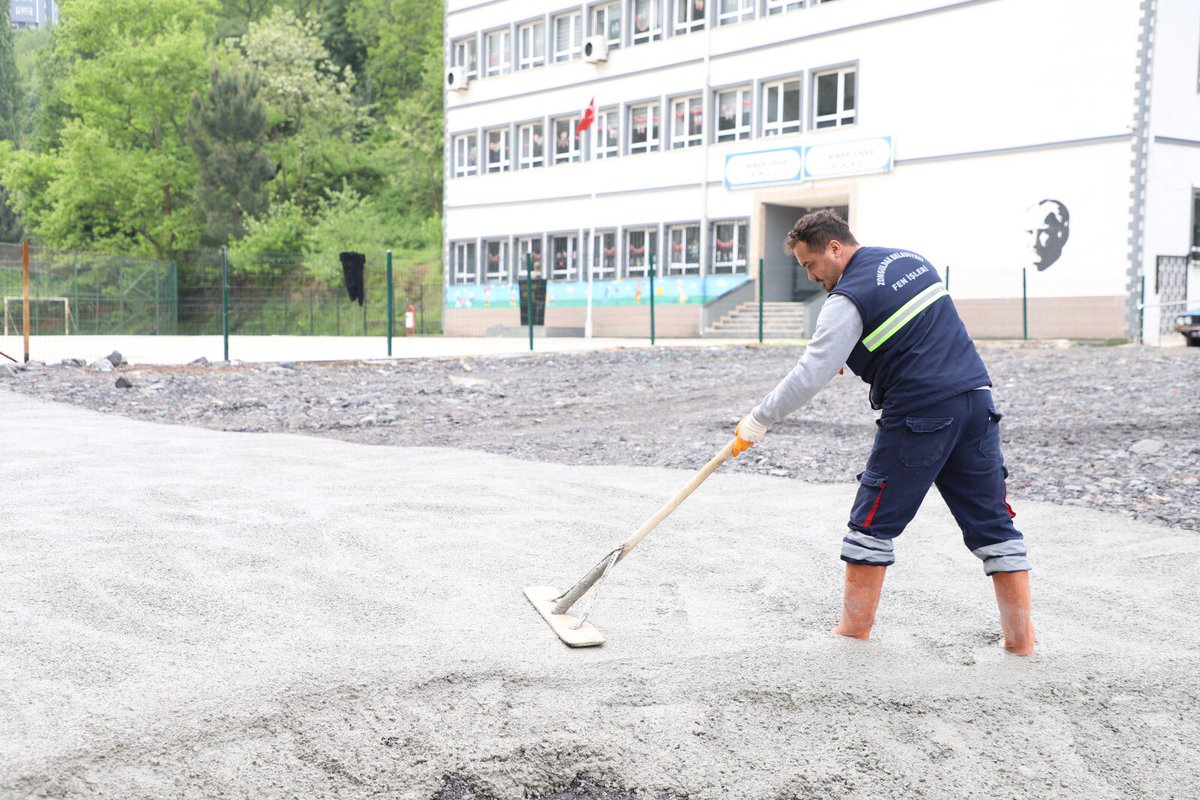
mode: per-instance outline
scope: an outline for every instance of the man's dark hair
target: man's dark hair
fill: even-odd
[[[809,250],[816,252],[823,252],[830,241],[836,240],[848,245],[857,245],[858,243],[845,221],[832,210],[823,209],[806,214],[800,218],[785,238],[784,249],[790,256],[798,242],[804,242]]]

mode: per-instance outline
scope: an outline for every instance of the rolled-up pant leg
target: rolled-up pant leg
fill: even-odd
[[[881,418],[866,469],[857,477],[860,483],[842,546],[841,559],[849,563],[882,566],[894,564],[893,539],[900,535],[916,513],[960,438],[968,412],[968,401],[962,394],[928,407],[906,417]]]
[[[962,435],[936,480],[936,485],[962,531],[965,545],[983,562],[985,574],[1031,570],[1022,533],[1013,524],[1014,513],[1007,502],[1005,482],[1007,475],[1000,446],[999,422],[1002,416],[995,408],[990,390],[978,390],[966,393],[969,404],[969,417]]]

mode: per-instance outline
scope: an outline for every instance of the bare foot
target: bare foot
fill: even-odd
[[[865,641],[869,640],[870,632],[853,631],[848,627],[839,622],[839,625],[832,630],[831,633],[849,638]]]

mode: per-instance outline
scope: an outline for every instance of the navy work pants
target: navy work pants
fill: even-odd
[[[860,484],[842,547],[841,559],[850,563],[886,566],[894,563],[893,539],[900,535],[915,515],[932,484],[937,487],[961,529],[966,546],[983,561],[985,574],[1030,570],[1023,537],[1011,521],[1015,515],[1006,500],[1006,471],[1000,447],[999,423],[1002,415],[995,409],[990,389],[971,390],[905,416],[881,417],[866,470],[858,476]]]

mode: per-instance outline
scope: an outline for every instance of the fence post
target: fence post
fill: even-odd
[[[75,305],[77,314],[81,310],[79,302],[78,285],[78,272],[77,253],[72,250],[73,272],[73,291],[72,301]],[[77,322],[76,327],[76,332],[79,333],[79,327]]]
[[[528,252],[526,256],[527,299],[527,319],[529,331],[529,348],[531,352],[534,350],[534,309],[532,275],[532,252]]]
[[[24,353],[24,362],[28,363],[30,359],[30,279],[29,244],[27,240],[22,241],[22,272],[23,276],[22,303],[22,318]]]
[[[394,298],[393,294],[394,290],[393,279],[393,254],[391,249],[388,249],[386,254],[387,286],[387,353],[390,358],[392,354],[393,322],[394,310]]]
[[[758,305],[758,340],[761,345],[764,340],[764,306],[765,284],[764,261],[761,257],[759,263],[758,284],[759,282]]]
[[[424,284],[421,284],[419,288],[419,301],[421,317],[420,318],[420,333],[426,333],[424,321],[425,319],[424,292]]]
[[[1027,268],[1022,267],[1022,301],[1023,323],[1023,339],[1028,341],[1028,322],[1027,299]]]
[[[1138,312],[1138,328],[1136,332],[1136,337],[1135,341],[1139,344],[1144,344],[1144,318],[1145,296],[1145,275],[1140,276],[1140,300]]]
[[[230,308],[227,248],[223,245],[221,249],[222,265],[222,308],[224,361],[229,363],[229,318]]]
[[[154,269],[155,281],[155,307],[154,330],[155,334],[159,335],[160,299],[160,295],[161,291],[159,269],[157,264]]]
[[[655,273],[655,255],[652,251],[649,255],[649,282],[650,304],[650,342],[653,347],[655,343],[655,287],[654,283]]]

